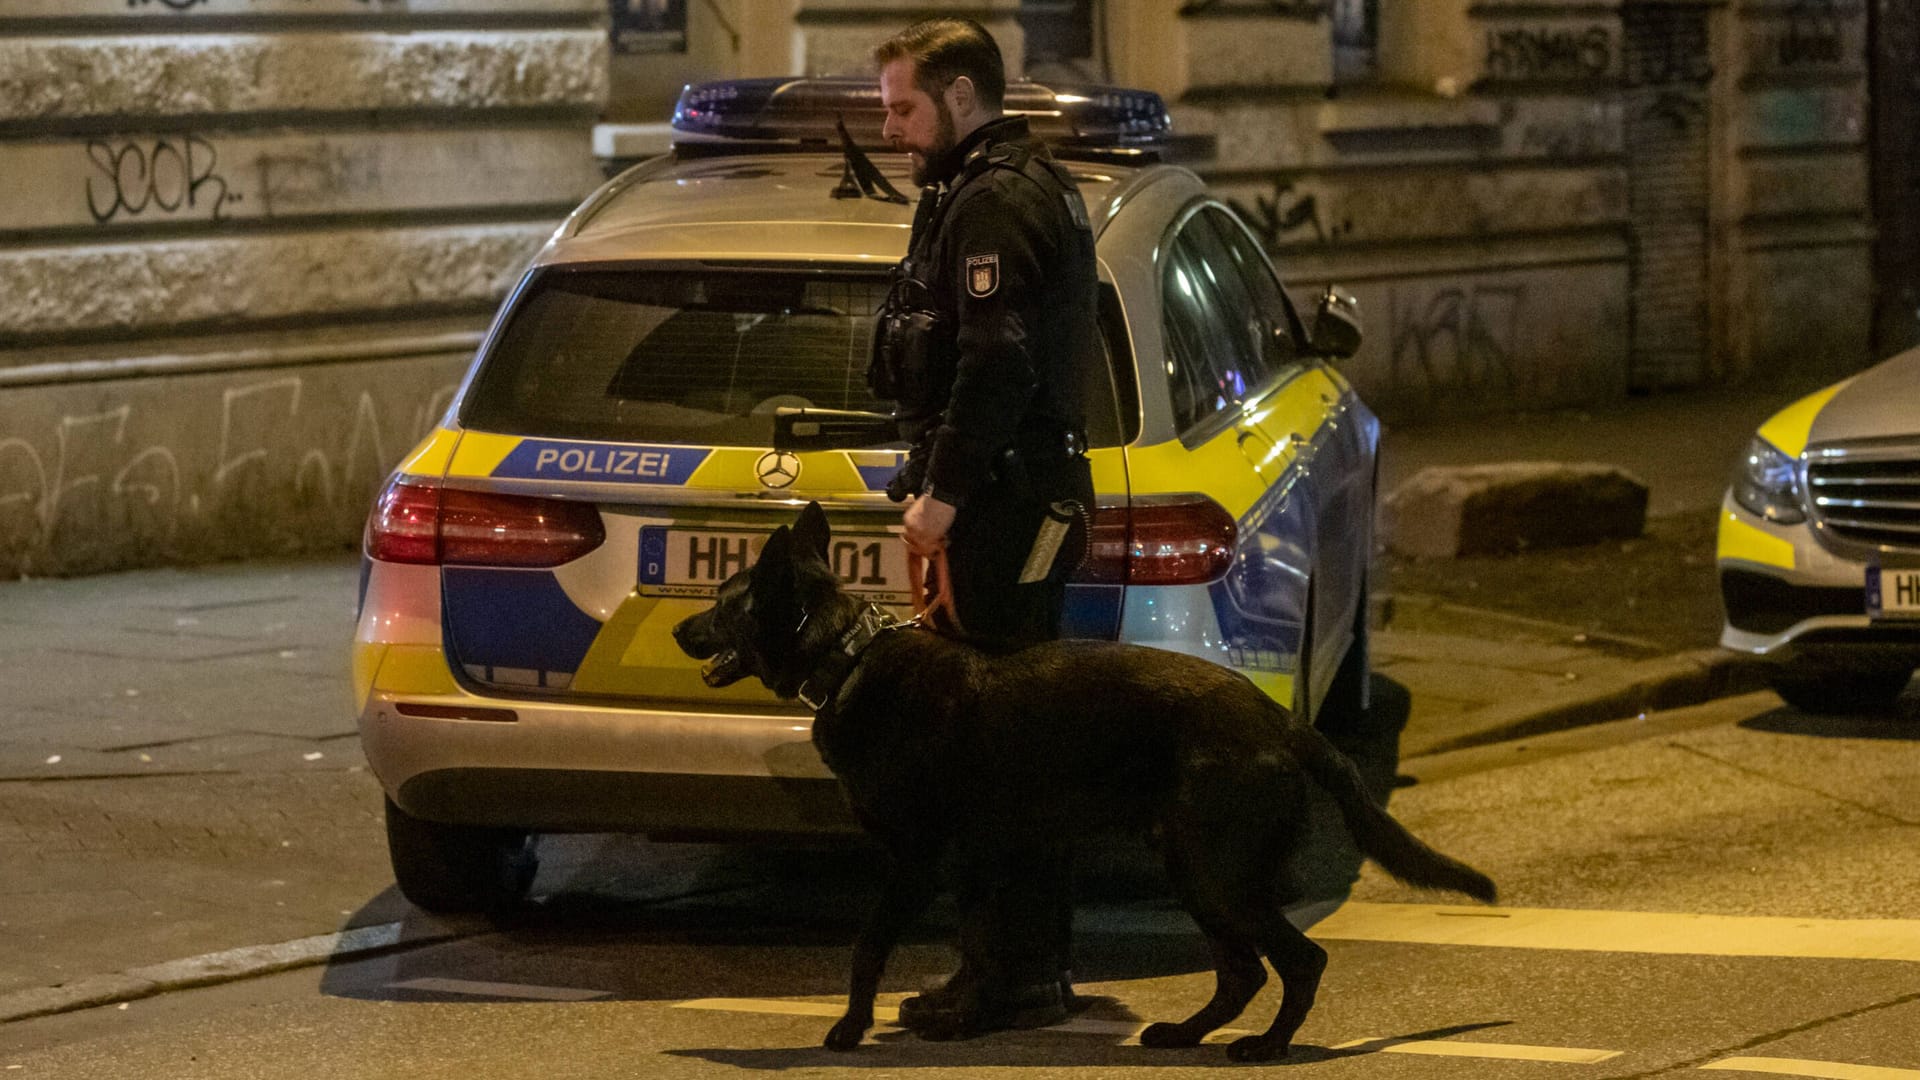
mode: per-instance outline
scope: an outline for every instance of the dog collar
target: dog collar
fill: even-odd
[[[826,654],[797,691],[798,699],[818,714],[829,706],[852,672],[864,650],[882,633],[899,625],[893,615],[873,603],[867,603],[862,609],[852,626],[842,634],[831,651]]]

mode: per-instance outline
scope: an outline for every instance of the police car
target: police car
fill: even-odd
[[[368,520],[353,679],[365,754],[384,789],[392,863],[403,894],[433,911],[483,908],[514,900],[529,884],[538,832],[633,831],[686,838],[857,831],[809,740],[810,713],[751,682],[711,690],[670,638],[670,627],[708,604],[723,579],[751,563],[763,538],[810,499],[823,504],[835,526],[834,564],[850,588],[906,614],[909,592],[899,509],[883,492],[905,455],[901,445],[831,445],[836,423],[885,410],[864,382],[874,318],[907,240],[913,206],[886,193],[909,174],[908,161],[876,145],[883,119],[876,83],[860,80],[754,80],[689,87],[676,110],[674,151],[621,173],[569,215],[506,299],[446,417],[395,471]],[[1332,363],[1359,345],[1352,301],[1329,288],[1309,334],[1258,241],[1192,172],[1159,161],[1170,127],[1159,97],[1130,90],[1050,88],[1023,82],[1008,87],[1007,111],[1026,115],[1076,177],[1097,231],[1104,366],[1086,371],[1089,452],[1099,496],[1091,555],[1070,585],[1065,632],[1190,652],[1240,670],[1269,693],[1334,725],[1354,722],[1366,707],[1366,604],[1378,423]],[[841,119],[873,158],[836,132]]]
[[[1915,349],[1793,403],[1760,426],[1735,472],[1720,516],[1717,557],[1726,622],[1721,644],[1764,660],[1771,686],[1796,707],[1818,713],[1878,710],[1894,704],[1920,665],[1920,404],[1920,349]]]

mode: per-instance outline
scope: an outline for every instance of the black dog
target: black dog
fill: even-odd
[[[1314,1001],[1327,953],[1286,920],[1280,869],[1307,822],[1310,783],[1331,793],[1360,850],[1404,882],[1493,901],[1496,887],[1485,875],[1424,845],[1369,799],[1353,766],[1319,734],[1236,672],[1195,657],[1113,642],[1060,641],[995,656],[926,630],[889,627],[880,611],[844,591],[827,561],[829,528],[817,503],[769,538],[755,566],[726,581],[713,608],[683,621],[673,631],[682,650],[709,659],[705,681],[718,687],[752,675],[783,697],[801,696],[816,709],[813,744],[842,783],[858,820],[893,856],[888,883],[855,946],[848,1010],[824,1040],[829,1049],[851,1050],[871,1026],[873,999],[890,950],[933,898],[941,853],[952,846],[961,870],[963,968],[990,985],[999,950],[968,942],[966,894],[1031,870],[1033,853],[1067,849],[1067,837],[1112,825],[1157,829],[1178,896],[1206,936],[1217,971],[1217,990],[1207,1005],[1181,1023],[1153,1023],[1140,1037],[1147,1047],[1187,1047],[1237,1017],[1264,982],[1263,953],[1283,981],[1283,1003],[1267,1032],[1235,1040],[1227,1052],[1237,1061],[1283,1056]]]

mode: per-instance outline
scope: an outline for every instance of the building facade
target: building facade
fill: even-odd
[[[71,573],[134,565],[351,545],[380,482],[446,404],[494,305],[556,221],[599,181],[588,135],[606,100],[607,40],[603,0],[0,0],[0,169],[10,196],[0,213],[0,575]]]
[[[864,70],[866,47],[917,14],[968,13],[994,31],[1016,68],[1040,78],[1090,78],[1153,88],[1169,100],[1179,131],[1211,137],[1212,154],[1191,163],[1262,235],[1298,288],[1338,281],[1361,298],[1370,343],[1349,369],[1369,400],[1391,419],[1595,403],[1630,394],[1725,383],[1838,376],[1920,340],[1920,199],[1914,155],[1920,136],[1920,14],[1901,0],[1490,0],[978,0],[940,5],[871,0],[715,0],[689,12],[684,62],[674,69],[615,54],[615,119],[658,121],[684,77],[762,73],[784,56],[788,72],[821,74]]]

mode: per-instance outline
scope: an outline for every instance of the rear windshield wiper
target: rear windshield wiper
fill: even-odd
[[[843,144],[844,160],[843,177],[830,194],[837,199],[866,197],[903,205],[909,204],[909,199],[895,188],[891,184],[853,140],[842,118],[837,120],[836,126]]]

